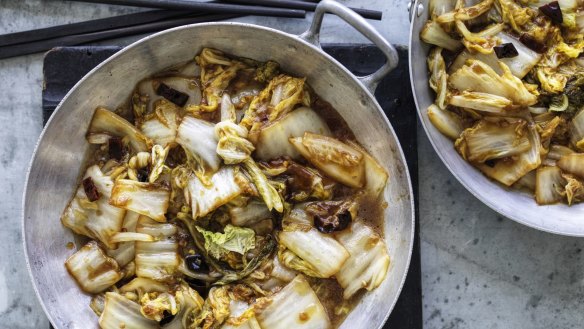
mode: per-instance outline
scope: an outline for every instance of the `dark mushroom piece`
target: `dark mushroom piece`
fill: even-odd
[[[353,200],[342,200],[340,201],[329,201],[315,202],[308,205],[306,211],[313,216],[315,228],[322,233],[329,234],[337,231],[341,231],[345,229],[349,226],[356,214],[356,209],[357,203]]]
[[[202,255],[198,254],[193,254],[195,255],[189,255],[185,257],[185,263],[188,269],[194,272],[196,272],[205,271],[205,272],[209,271],[209,268],[204,259]]]

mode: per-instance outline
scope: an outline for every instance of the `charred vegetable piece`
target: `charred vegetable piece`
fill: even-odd
[[[173,103],[181,107],[182,107],[188,102],[189,96],[185,93],[179,91],[170,87],[163,83],[161,83],[156,90],[156,93],[161,96]]]
[[[519,55],[518,51],[512,43],[507,43],[493,47],[493,49],[495,53],[498,58],[510,58],[515,57]]]
[[[551,2],[539,7],[539,10],[545,15],[551,19],[553,23],[558,24],[562,24],[563,22],[563,15],[559,4],[558,1],[553,1]]]
[[[91,177],[87,177],[82,182],[84,190],[88,198],[91,202],[97,201],[100,197],[101,196],[98,190]]]

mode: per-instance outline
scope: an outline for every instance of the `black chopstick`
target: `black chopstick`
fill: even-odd
[[[18,45],[0,46],[0,59],[46,51],[59,46],[70,46],[79,45],[87,43],[139,34],[155,32],[174,27],[189,24],[222,20],[242,16],[233,14],[210,14],[206,15],[199,15],[191,17],[173,18],[160,21],[119,28],[101,31],[64,36],[56,38],[42,40],[19,44]]]
[[[284,8],[297,9],[309,11],[313,11],[317,8],[317,3],[311,2],[307,2],[291,0],[221,0],[225,2],[244,4],[249,5],[258,5],[263,6]],[[356,8],[349,8],[359,14],[363,17],[368,19],[381,20],[382,18],[382,12],[373,10]]]
[[[190,12],[167,10],[151,10],[142,12],[82,22],[26,31],[0,35],[0,46],[13,45],[17,44],[56,38],[76,34],[81,34],[119,28],[158,21],[171,18],[175,18],[181,16],[187,16]]]
[[[304,10],[277,8],[261,6],[255,6],[232,4],[212,2],[203,2],[184,0],[70,0],[73,1],[128,6],[166,9],[177,10],[186,10],[209,13],[222,14],[254,15],[259,16],[287,17],[298,18],[304,18],[306,13]]]

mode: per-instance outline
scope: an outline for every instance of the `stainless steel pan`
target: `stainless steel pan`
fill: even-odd
[[[421,122],[434,148],[444,163],[451,172],[466,189],[488,206],[502,215],[522,224],[541,230],[564,235],[579,236],[584,236],[584,204],[571,206],[563,205],[538,206],[531,195],[511,190],[489,179],[461,158],[454,148],[452,141],[443,136],[429,121],[426,110],[433,103],[435,95],[429,87],[426,59],[430,47],[419,40],[420,31],[428,18],[428,0],[419,0],[411,3],[410,10],[411,27],[409,48],[410,72],[412,88]]]
[[[390,269],[386,279],[379,288],[365,296],[343,324],[341,328],[380,328],[390,313],[400,293],[408,268],[412,249],[414,226],[414,213],[412,192],[408,170],[402,151],[392,128],[372,94],[381,78],[397,65],[397,55],[393,47],[359,16],[334,1],[327,0],[320,2],[310,29],[299,37],[276,30],[249,24],[225,23],[196,24],[168,30],[145,38],[127,47],[94,69],[71,90],[58,107],[42,133],[30,166],[23,204],[23,233],[27,260],[35,290],[48,317],[55,328],[97,328],[97,318],[88,306],[90,298],[83,294],[66,272],[62,262],[75,250],[68,250],[65,244],[75,240],[73,234],[59,223],[60,214],[75,189],[85,156],[90,148],[84,137],[95,106],[102,105],[113,108],[125,101],[137,82],[174,64],[189,60],[204,47],[214,47],[232,54],[262,60],[274,59],[288,71],[299,76],[306,76],[311,86],[340,112],[365,148],[373,154],[386,168],[391,179],[384,192],[389,205],[385,214],[384,228],[391,261]],[[366,77],[356,77],[319,47],[319,31],[325,11],[331,12],[345,20],[376,44],[387,57],[387,63],[375,73]]]

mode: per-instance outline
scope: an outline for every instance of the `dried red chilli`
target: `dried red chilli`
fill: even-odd
[[[91,177],[88,177],[83,180],[83,186],[85,193],[90,201],[92,202],[97,201],[100,197],[101,196],[96,186]]]
[[[554,1],[547,4],[543,5],[539,7],[539,10],[550,19],[553,23],[558,24],[562,24],[563,22],[563,15],[559,4],[558,1]]]
[[[121,139],[117,137],[113,137],[108,140],[108,151],[110,158],[112,158],[119,161],[123,158],[125,152],[123,143]]]

